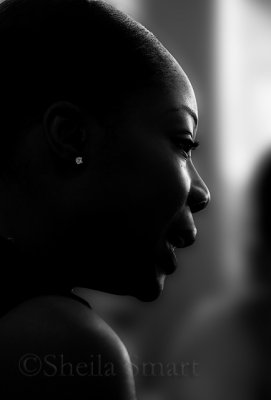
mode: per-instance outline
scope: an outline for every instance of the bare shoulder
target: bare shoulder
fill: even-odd
[[[66,391],[65,398],[70,398],[87,392],[95,399],[95,395],[99,392],[99,398],[105,398],[129,400],[135,399],[134,381],[130,359],[127,350],[118,336],[99,316],[83,304],[75,300],[59,296],[44,296],[25,302],[0,320],[0,349],[2,356],[2,368],[6,374],[20,380],[27,374],[33,375],[32,383],[46,379],[46,390],[56,393]]]

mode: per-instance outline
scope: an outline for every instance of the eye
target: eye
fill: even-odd
[[[191,151],[195,150],[199,145],[199,143],[198,141],[194,142],[193,140],[184,138],[180,136],[179,136],[172,139],[174,145],[179,151],[180,149],[181,154],[187,159],[191,157]]]

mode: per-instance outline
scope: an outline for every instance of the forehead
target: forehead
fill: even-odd
[[[198,112],[196,99],[192,85],[180,66],[176,66],[178,67],[168,76],[168,80],[166,77],[157,85],[142,89],[133,97],[130,106],[128,101],[125,106],[131,111],[135,118],[139,119],[143,122],[164,123],[169,123],[169,122],[181,124],[185,122],[189,126],[192,131],[195,131],[198,121]]]

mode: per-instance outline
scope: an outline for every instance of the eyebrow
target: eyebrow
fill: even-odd
[[[178,112],[183,111],[185,111],[193,118],[195,125],[196,128],[198,124],[198,118],[196,114],[190,107],[186,105],[182,105],[182,106],[170,109],[167,113]]]

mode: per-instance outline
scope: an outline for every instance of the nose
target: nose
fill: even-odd
[[[192,213],[195,213],[200,211],[207,207],[207,206],[210,201],[210,193],[208,188],[203,180],[200,176],[193,164],[192,163],[191,180],[191,187],[190,192],[188,198],[188,204]]]

